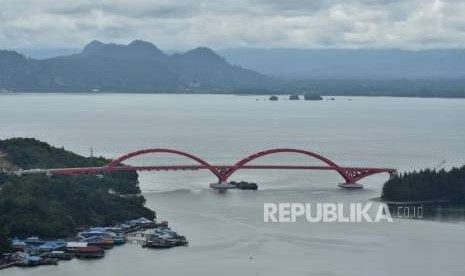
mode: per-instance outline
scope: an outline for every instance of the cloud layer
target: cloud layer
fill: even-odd
[[[96,39],[121,43],[126,43],[137,38],[151,41],[161,48],[183,50],[201,45],[217,48],[257,47],[268,48],[390,48],[417,49],[440,48],[465,48],[465,1],[457,0],[260,0],[104,0],[93,0],[0,0],[0,48],[73,48],[80,47],[92,40]]]

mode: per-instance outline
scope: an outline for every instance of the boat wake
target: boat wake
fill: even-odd
[[[180,194],[197,193],[202,191],[203,190],[207,190],[211,189],[208,187],[204,187],[206,188],[182,188],[162,189],[146,189],[142,191],[142,194],[155,194],[153,193],[160,194]]]

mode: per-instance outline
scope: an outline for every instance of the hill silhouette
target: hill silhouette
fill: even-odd
[[[71,55],[39,60],[28,58],[14,51],[0,51],[0,88],[8,90],[32,90],[99,91],[167,92],[174,91],[179,92],[200,89],[217,89],[221,90],[251,88],[262,88],[272,85],[273,79],[251,70],[229,64],[225,59],[210,49],[202,47],[191,50],[181,54],[168,55],[164,53],[154,44],[140,40],[136,40],[127,45],[92,41],[79,53]]]

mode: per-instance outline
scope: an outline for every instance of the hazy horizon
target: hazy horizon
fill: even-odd
[[[346,78],[350,79],[371,78],[379,79],[412,78],[463,78],[465,54],[465,49],[425,49],[419,50],[358,48],[360,49],[336,48],[311,48],[307,49],[289,48],[242,48],[212,49],[218,54],[223,57],[231,64],[256,71],[263,74],[283,78],[299,79],[316,78],[324,79],[331,78]],[[15,49],[29,58],[45,59],[76,54],[93,42],[89,42],[81,48],[69,49]],[[183,54],[193,49],[186,49],[182,51],[159,49],[169,56],[176,53]],[[117,43],[98,40],[109,46]],[[148,42],[158,47],[156,43]]]
[[[213,48],[206,45],[199,45],[186,49],[166,49],[160,48],[160,50],[167,54],[182,53],[198,47],[205,47],[210,48],[217,52],[221,53],[227,51],[254,51],[258,50],[265,51],[294,51],[298,52],[311,51],[329,51],[333,50],[340,51],[374,51],[372,52],[381,51],[394,51],[415,53],[416,52],[443,51],[458,51],[465,50],[465,47],[447,48],[421,49],[384,48],[311,48],[288,48],[282,47],[272,48],[250,47]],[[82,45],[82,47],[68,48],[1,48],[0,50],[9,50],[18,52],[30,58],[43,59],[79,53],[87,44]],[[110,41],[109,41],[96,40],[106,43],[115,43]],[[156,43],[148,41],[154,45],[159,46]],[[128,44],[131,40],[127,43],[122,44]]]

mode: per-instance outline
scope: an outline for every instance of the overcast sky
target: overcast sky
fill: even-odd
[[[152,42],[163,49],[174,49],[183,50],[199,46],[206,46],[214,48],[232,48],[245,47],[278,48],[405,48],[412,49],[435,48],[456,48],[465,46],[465,1],[461,0],[292,0],[213,0],[209,1],[193,0],[40,0],[0,0],[0,48],[80,48],[92,40],[96,39],[105,42],[127,43],[135,39],[142,39]]]

